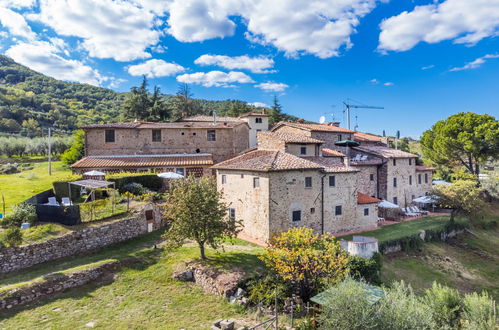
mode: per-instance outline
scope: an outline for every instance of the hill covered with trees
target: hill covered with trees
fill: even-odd
[[[140,86],[132,88],[130,92],[120,93],[107,89],[86,84],[65,82],[43,75],[17,63],[8,57],[0,55],[0,133],[16,133],[29,137],[41,136],[43,127],[52,127],[55,132],[70,132],[84,125],[96,123],[102,123],[136,119],[142,119],[158,121],[172,121],[177,120],[183,115],[205,114],[210,116],[215,110],[218,116],[237,116],[245,112],[259,110],[253,106],[239,100],[230,100],[218,101],[198,99],[194,99],[188,85],[181,85],[176,95],[162,94],[156,86],[150,92],[145,78]],[[271,121],[288,120],[296,120],[297,118],[283,113],[277,98],[274,98],[274,105],[267,111],[271,116]]]

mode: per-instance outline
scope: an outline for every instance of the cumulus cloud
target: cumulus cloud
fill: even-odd
[[[263,107],[267,108],[270,106],[265,103],[259,102],[253,102],[251,103],[246,103],[249,105],[256,107]]]
[[[250,57],[246,55],[233,57],[221,55],[210,55],[206,54],[201,56],[194,61],[195,64],[203,66],[219,66],[230,70],[239,69],[248,70],[254,73],[271,73],[275,71],[271,70],[274,65],[274,61],[272,59],[262,56],[254,57]]]
[[[233,16],[240,16],[247,25],[246,38],[253,42],[272,45],[283,51],[289,56],[297,56],[302,53],[312,54],[321,58],[326,58],[339,55],[339,51],[343,47],[347,48],[351,47],[350,35],[355,33],[355,27],[359,25],[359,20],[373,9],[376,4],[376,0],[281,0],[275,1],[271,4],[276,10],[269,9],[269,2],[264,0],[230,0],[224,1],[202,0],[173,0],[169,13],[168,23],[169,27],[168,32],[178,40],[188,42],[201,41],[214,38],[221,38],[233,35],[237,24],[229,18]]]
[[[58,54],[59,50],[56,46],[48,42],[42,41],[36,41],[31,43],[22,42],[15,45],[7,50],[6,55],[12,58],[17,62],[27,66],[34,70],[50,76],[57,79],[69,81],[74,81],[99,86],[105,81],[109,79],[108,77],[103,77],[98,71],[83,63],[81,61],[66,59]]]
[[[186,70],[180,65],[173,63],[169,63],[165,61],[156,59],[152,59],[137,65],[132,65],[128,67],[128,73],[134,76],[140,76],[145,75],[149,78],[169,76],[175,75]]]
[[[479,68],[481,65],[485,63],[487,59],[490,59],[499,58],[499,54],[488,54],[486,55],[478,58],[468,63],[461,67],[455,67],[449,70],[452,71],[459,71],[473,69]]]
[[[379,80],[375,78],[371,79],[369,82],[372,84],[379,84]]]
[[[241,72],[235,71],[231,71],[227,73],[219,71],[211,71],[209,72],[198,72],[190,74],[184,74],[176,77],[177,81],[184,83],[198,84],[207,87],[234,87],[233,83],[253,83],[254,81],[247,75]]]
[[[384,20],[380,25],[381,30],[378,49],[382,52],[391,51],[405,51],[410,49],[420,42],[435,43],[445,40],[452,40],[456,43],[472,45],[487,37],[499,35],[499,1],[481,0],[446,0],[440,3],[436,2],[430,4],[416,7],[410,12],[405,11],[398,15]]]
[[[0,6],[8,8],[12,8],[17,9],[33,7],[36,1],[37,0],[0,0]]]
[[[145,49],[158,43],[161,33],[157,28],[157,22],[155,14],[147,6],[140,6],[132,2],[105,0],[40,0],[39,6],[40,10],[39,14],[30,14],[31,19],[36,19],[55,30],[60,36],[73,36],[83,39],[81,46],[87,51],[91,57],[102,58],[112,58],[118,61],[128,61],[143,58],[147,58],[151,56]]]
[[[389,87],[389,86],[393,86],[395,84],[392,82],[387,82],[383,83],[383,85]]]
[[[287,88],[289,87],[288,85],[283,83],[269,82],[263,82],[265,83],[261,83],[254,86],[265,91],[282,92]]]
[[[11,35],[17,36],[25,38],[29,40],[36,40],[36,35],[31,28],[27,23],[24,17],[20,14],[12,10],[5,7],[0,7],[0,25],[4,26],[8,30]]]

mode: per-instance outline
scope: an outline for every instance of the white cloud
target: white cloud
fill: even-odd
[[[395,84],[392,82],[386,82],[382,84],[385,86],[392,86]]]
[[[140,76],[145,75],[149,78],[169,76],[175,75],[186,70],[180,65],[173,63],[169,63],[162,60],[152,59],[137,65],[132,65],[128,67],[128,73],[134,76]]]
[[[123,83],[127,81],[126,79],[116,78],[110,78],[109,81],[110,81],[107,85],[108,88],[113,89],[118,87]]]
[[[197,84],[201,85],[205,87],[210,87],[214,86],[219,87],[234,87],[233,83],[253,83],[254,81],[247,75],[241,72],[231,71],[227,73],[219,71],[211,71],[206,73],[200,72],[189,74],[184,74],[176,77],[177,81],[184,83],[188,83]]]
[[[219,66],[230,70],[237,69],[245,69],[250,71],[254,73],[270,73],[275,72],[272,70],[268,70],[273,68],[275,62],[271,59],[263,56],[255,57],[250,57],[246,55],[233,57],[221,55],[210,55],[206,54],[201,56],[194,61],[195,64],[203,66]]]
[[[359,25],[359,19],[369,13],[376,5],[376,0],[277,0],[270,3],[264,0],[228,0],[224,1],[204,0],[173,0],[168,21],[169,27],[168,32],[174,36],[177,40],[187,42],[201,41],[214,38],[222,38],[234,35],[236,24],[229,18],[233,16],[241,16],[247,27],[246,35],[249,41],[265,44],[270,44],[285,52],[289,56],[296,56],[302,53],[312,54],[321,58],[326,58],[339,55],[339,50],[343,47],[347,48],[351,47],[350,35],[355,33],[355,27]]]
[[[490,59],[499,58],[499,54],[488,54],[486,55],[478,58],[468,63],[461,67],[455,67],[449,70],[452,71],[459,71],[473,69],[479,68],[481,65],[485,63],[487,59]]]
[[[36,40],[36,34],[32,30],[22,15],[7,8],[0,7],[0,25],[4,26],[10,33],[12,35],[21,37],[25,38],[29,40]]]
[[[379,82],[379,80],[375,78],[374,78],[369,81],[369,82],[373,84],[378,84]]]
[[[12,8],[17,9],[33,7],[36,1],[37,0],[0,0],[0,6],[8,8]]]
[[[289,85],[283,83],[269,82],[265,82],[255,85],[255,87],[256,87],[266,91],[282,92],[283,91],[290,86],[287,86]]]
[[[440,3],[436,2],[430,4],[416,7],[410,12],[405,11],[398,15],[384,20],[380,25],[381,30],[378,49],[383,52],[390,51],[405,51],[410,49],[420,42],[435,43],[445,40],[452,40],[456,43],[472,45],[484,38],[499,35],[499,0],[446,0]]]
[[[265,103],[259,102],[251,102],[253,103],[248,103],[246,104],[251,105],[255,107],[263,107],[267,108],[270,106]]]
[[[429,66],[424,66],[420,68],[423,70],[427,70],[435,67],[435,65],[427,65]]]
[[[131,2],[106,0],[40,0],[40,14],[30,14],[30,18],[39,20],[56,31],[60,36],[72,36],[84,39],[81,45],[88,52],[91,57],[102,58],[112,58],[118,61],[128,61],[143,58],[147,58],[151,56],[145,49],[158,43],[161,33],[157,28],[156,16],[149,7],[141,6]]]
[[[15,45],[7,50],[6,55],[12,58],[17,62],[29,67],[34,70],[50,76],[54,78],[69,81],[75,81],[98,86],[110,78],[101,76],[98,71],[79,61],[66,59],[58,54],[59,49],[51,43],[43,41],[37,41],[30,43],[26,43],[22,42]]]

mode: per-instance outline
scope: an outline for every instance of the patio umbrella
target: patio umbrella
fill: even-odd
[[[413,199],[413,202],[423,204],[429,204],[434,203],[437,201],[437,197],[435,196],[423,196]]]
[[[398,208],[400,207],[396,204],[389,202],[385,200],[383,200],[377,204],[380,208],[384,208],[393,209]]]
[[[184,176],[180,174],[173,172],[166,172],[158,174],[159,177],[166,179],[180,179],[184,178]]]
[[[105,173],[99,171],[93,170],[91,171],[85,172],[84,175],[89,176],[104,176],[105,174]]]

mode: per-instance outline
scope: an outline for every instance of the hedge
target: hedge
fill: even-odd
[[[124,185],[131,183],[138,183],[150,190],[157,191],[161,190],[163,183],[163,179],[159,177],[155,174],[146,174],[124,173],[120,173],[116,174],[110,175],[105,179],[108,181],[115,182],[115,187],[120,193],[124,193]]]

